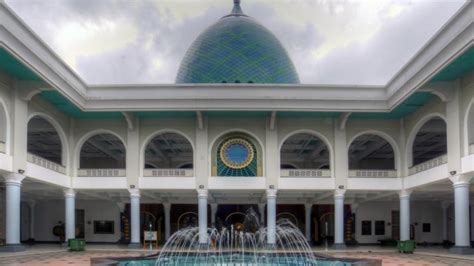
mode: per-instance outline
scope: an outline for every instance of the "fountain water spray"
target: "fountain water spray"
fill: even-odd
[[[219,230],[215,228],[208,228],[207,233],[207,244],[199,244],[199,227],[190,227],[180,230],[173,234],[163,247],[156,261],[155,265],[174,265],[178,266],[187,265],[231,265],[235,266],[240,265],[317,265],[318,261],[307,241],[305,237],[298,228],[287,219],[282,219],[277,221],[276,232],[276,243],[273,245],[267,245],[267,228],[260,225],[258,217],[254,210],[251,207],[247,212],[243,224],[243,228],[236,228],[232,225],[223,228]]]

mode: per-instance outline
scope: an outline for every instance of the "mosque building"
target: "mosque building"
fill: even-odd
[[[54,243],[75,238],[83,238],[89,243],[118,243],[141,248],[145,230],[157,231],[161,244],[177,230],[189,226],[197,226],[201,229],[200,243],[206,243],[206,228],[234,225],[236,229],[243,227],[245,214],[252,210],[268,228],[270,244],[279,219],[287,219],[300,228],[310,243],[319,245],[327,241],[335,248],[411,239],[428,245],[453,243],[451,251],[457,253],[474,253],[470,243],[474,236],[474,212],[471,208],[471,180],[474,175],[474,2],[469,0],[385,86],[301,84],[297,71],[288,53],[273,33],[243,11],[240,1],[236,0],[231,11],[201,33],[191,45],[182,59],[174,84],[158,85],[88,85],[72,70],[4,3],[0,0],[0,177],[0,251],[22,251],[28,243]]]

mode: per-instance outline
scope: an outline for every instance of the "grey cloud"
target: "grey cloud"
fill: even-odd
[[[102,20],[111,20],[124,19],[138,29],[138,38],[123,48],[92,56],[80,56],[76,58],[77,66],[75,70],[87,82],[93,84],[102,83],[173,83],[181,60],[193,40],[208,26],[230,11],[232,5],[225,7],[211,4],[203,15],[188,17],[179,22],[170,10],[156,8],[152,1],[106,0],[99,1],[91,0],[17,0],[8,2],[14,9],[51,46],[55,34],[62,24],[71,21],[98,23]],[[314,61],[308,56],[309,52],[325,42],[323,37],[312,24],[308,23],[301,26],[296,26],[280,19],[271,4],[255,1],[246,1],[243,5],[244,12],[252,16],[273,31],[287,49],[294,62],[303,83],[350,84],[385,84],[395,72],[413,56],[446,19],[447,14],[453,14],[460,5],[451,4],[447,2],[427,2],[419,5],[402,15],[397,19],[387,21],[379,32],[365,45],[356,44],[335,50],[320,60]],[[315,8],[326,8],[332,12],[336,9],[333,1],[315,1]],[[163,60],[163,68],[158,71],[154,68],[152,60],[157,57]],[[149,40],[153,44],[149,49],[144,46]]]

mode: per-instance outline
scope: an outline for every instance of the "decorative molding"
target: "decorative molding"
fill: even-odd
[[[203,113],[200,111],[196,111],[196,115],[197,121],[198,129],[202,130],[204,128]]]
[[[454,88],[456,83],[452,82],[437,82],[435,83],[430,83],[422,87],[419,91],[429,92],[437,96],[444,102],[448,102],[454,99],[455,93],[456,92]]]
[[[194,173],[194,169],[144,169],[143,172],[143,176],[146,177],[193,177]]]
[[[397,178],[398,174],[397,170],[366,170],[362,169],[354,170],[349,169],[349,177],[352,178]]]
[[[270,130],[274,131],[273,130],[275,129],[276,121],[276,117],[277,111],[272,111],[270,119],[270,123],[269,121],[270,125],[269,126]]]
[[[409,168],[409,175],[411,175],[430,169],[438,166],[444,164],[446,164],[448,159],[446,154],[445,154],[422,163],[421,163]]]
[[[318,177],[331,178],[331,170],[327,169],[281,169],[280,171],[280,175],[282,178],[285,177],[290,177],[288,178],[295,177],[299,177],[297,178],[306,177],[311,178],[311,177],[315,178]]]
[[[398,194],[400,199],[405,198],[409,198],[412,192],[412,190],[400,190]]]
[[[43,158],[33,154],[29,153],[27,155],[27,161],[34,164],[48,169],[65,175],[66,173],[66,167],[62,165]]]
[[[54,90],[50,85],[42,81],[16,81],[16,85],[18,92],[19,96],[22,100],[29,101],[35,96],[43,91],[49,91]]]
[[[343,112],[345,113],[341,113],[338,119],[338,126],[339,130],[344,130],[346,125],[349,118],[352,113],[353,112]]]
[[[126,169],[78,169],[77,176],[80,177],[125,177],[126,175]]]
[[[128,112],[122,112],[123,115],[127,123],[128,129],[130,130],[134,130],[136,121],[135,122],[136,118],[135,118],[132,113]]]
[[[15,184],[21,186],[23,179],[27,178],[26,177],[25,175],[17,173],[5,173],[7,174],[3,174],[4,179],[6,184]]]
[[[66,188],[68,189],[64,189],[64,196],[67,198],[75,198],[76,194],[76,191],[70,188]]]

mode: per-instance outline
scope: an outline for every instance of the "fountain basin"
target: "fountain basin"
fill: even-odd
[[[211,253],[207,254],[201,253],[189,254],[185,257],[181,256],[157,257],[159,256],[137,257],[99,258],[91,258],[91,265],[100,266],[112,265],[127,266],[152,266],[159,265],[200,266],[214,265],[217,266],[264,266],[268,265],[277,266],[307,266],[311,265],[326,266],[382,266],[381,260],[367,259],[335,258],[319,254],[315,254],[314,259],[309,259],[306,257],[296,256],[290,256],[276,252],[265,253],[259,254],[243,254],[239,253],[215,255]]]

